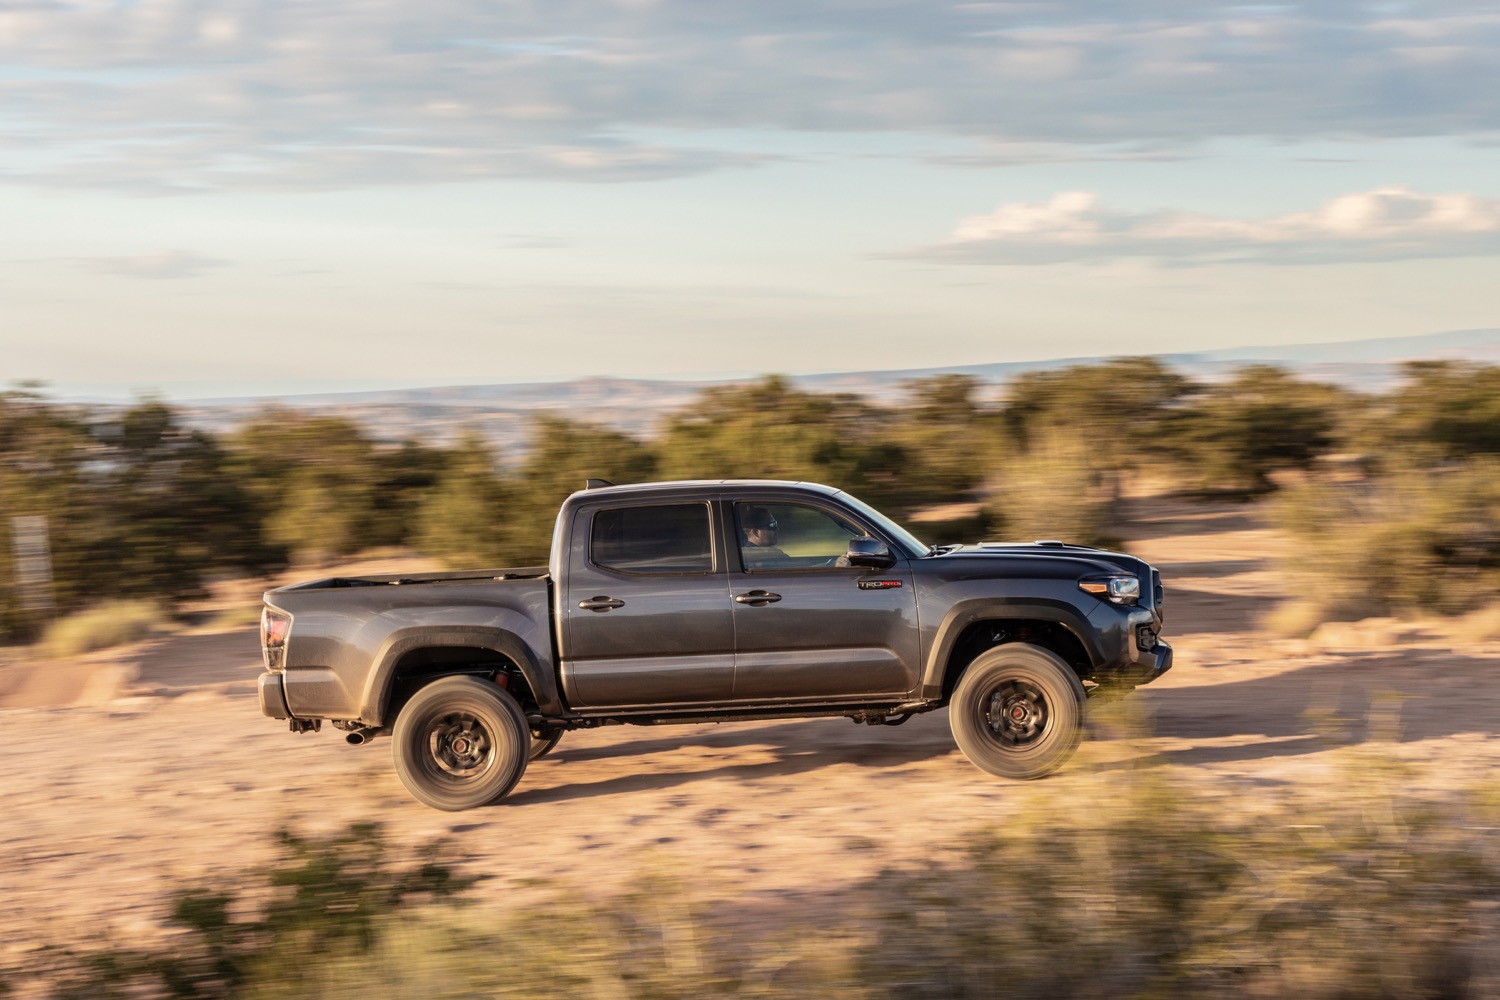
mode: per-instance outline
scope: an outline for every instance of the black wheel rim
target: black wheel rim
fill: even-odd
[[[479,779],[493,766],[496,759],[496,750],[492,736],[482,720],[470,713],[451,713],[433,719],[427,729],[426,758],[429,772],[451,783],[466,783]]]
[[[996,686],[982,704],[986,728],[991,738],[1004,748],[1020,750],[1033,746],[1044,739],[1050,729],[1051,715],[1044,692],[1034,684],[1020,680],[1008,680]]]

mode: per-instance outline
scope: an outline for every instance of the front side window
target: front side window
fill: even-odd
[[[599,511],[594,516],[590,538],[590,561],[601,568],[634,573],[710,573],[713,567],[709,506],[694,503],[616,508]]]
[[[853,523],[822,509],[799,504],[744,502],[734,504],[736,525],[742,563],[748,571],[768,569],[812,569],[841,566],[851,538],[863,536],[865,532]]]

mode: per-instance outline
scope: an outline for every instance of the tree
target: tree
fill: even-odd
[[[657,458],[649,448],[632,437],[607,427],[542,413],[533,420],[530,431],[529,450],[517,476],[514,521],[518,539],[526,551],[540,554],[545,561],[558,508],[567,496],[584,487],[586,479],[597,478],[620,484],[649,481],[656,476]]]
[[[143,402],[118,413],[95,413],[54,405],[32,390],[0,393],[0,509],[6,513],[0,580],[0,623],[15,631],[20,624],[10,568],[10,516],[41,515],[47,518],[56,609],[64,614],[105,596],[184,596],[200,592],[208,574],[225,570],[260,572],[275,563],[275,554],[260,544],[258,515],[251,497],[228,470],[226,455],[210,435],[181,428],[176,412],[161,402]]]
[[[961,374],[946,374],[906,382],[903,386],[908,399],[891,422],[891,434],[906,454],[906,477],[913,486],[911,501],[926,504],[950,503],[967,499],[982,485],[989,469],[999,457],[1005,427],[999,411],[985,408],[975,398],[982,384],[975,377]]]
[[[1095,444],[1102,450],[1092,461],[1111,496],[1119,497],[1122,476],[1169,460],[1171,452],[1162,428],[1198,387],[1189,380],[1152,357],[1124,357],[1099,363],[1024,373],[1009,384],[1003,409],[1004,421],[1017,452],[1030,453],[1039,443],[1069,436]]]
[[[355,422],[344,418],[272,410],[242,426],[229,440],[233,471],[250,490],[268,542],[302,563],[315,563],[346,556],[379,543],[386,536],[379,514],[386,469],[382,466],[375,444]]]
[[[204,432],[184,430],[175,411],[161,402],[143,402],[122,413],[118,422],[99,426],[95,438],[108,449],[94,471],[92,487],[97,500],[85,531],[87,556],[95,589],[110,573],[117,577],[124,592],[180,597],[197,592],[210,571],[229,570],[257,573],[279,564],[278,552],[262,543],[254,500],[229,470],[228,458],[216,440]]]
[[[524,560],[525,548],[517,545],[512,523],[514,488],[500,474],[495,457],[479,432],[469,431],[445,457],[445,467],[434,486],[425,493],[417,509],[417,528],[413,539],[420,549],[453,565],[500,567]]]
[[[1432,447],[1445,457],[1500,453],[1500,366],[1454,361],[1414,361],[1405,365],[1403,382],[1390,400],[1389,412],[1376,431],[1386,444],[1406,448]]]
[[[1349,393],[1330,385],[1300,381],[1278,366],[1254,365],[1241,368],[1231,381],[1208,387],[1180,413],[1167,436],[1204,488],[1263,493],[1275,487],[1271,477],[1278,470],[1305,468],[1333,447],[1340,414],[1351,406]]]
[[[905,478],[906,451],[890,437],[891,415],[850,394],[814,394],[793,389],[781,376],[769,376],[752,383],[707,389],[692,405],[669,419],[657,442],[663,479],[759,478],[812,481],[843,487],[871,501],[901,507],[910,499],[910,485]]]

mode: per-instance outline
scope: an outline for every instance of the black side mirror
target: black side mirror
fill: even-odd
[[[865,536],[850,539],[845,558],[848,565],[855,567],[864,567],[878,569],[885,569],[891,567],[897,561],[886,543],[876,538]]]

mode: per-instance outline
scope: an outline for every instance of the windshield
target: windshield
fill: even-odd
[[[838,496],[865,517],[876,524],[897,546],[903,549],[906,556],[910,558],[916,558],[926,555],[930,548],[901,526],[874,508],[846,492],[839,492]]]

